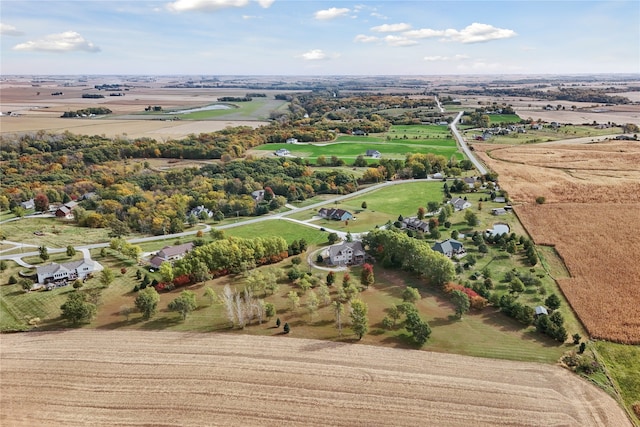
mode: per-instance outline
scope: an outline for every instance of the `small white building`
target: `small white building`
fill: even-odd
[[[281,157],[288,156],[290,155],[290,151],[286,149],[282,148],[275,151],[275,155]]]

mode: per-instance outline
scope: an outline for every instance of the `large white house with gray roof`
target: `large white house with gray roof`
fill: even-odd
[[[83,279],[90,274],[103,270],[102,265],[97,262],[90,259],[84,259],[60,264],[54,262],[47,265],[37,267],[36,270],[38,283],[45,283],[65,280],[69,281],[79,279]]]

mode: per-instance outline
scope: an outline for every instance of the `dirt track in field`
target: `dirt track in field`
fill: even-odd
[[[532,363],[503,361],[417,351],[282,337],[154,332],[74,330],[61,332],[2,335],[0,348],[1,364],[0,424],[4,426],[67,426],[80,425],[103,426],[161,425],[168,426],[206,425],[267,426],[296,425],[390,425],[487,426],[504,425],[631,426],[622,409],[605,393],[560,367]]]

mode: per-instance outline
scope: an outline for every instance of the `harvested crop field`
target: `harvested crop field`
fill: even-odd
[[[6,426],[59,425],[125,426],[130,425],[274,425],[439,425],[536,425],[631,426],[622,409],[604,392],[560,367],[531,363],[505,361],[285,337],[157,332],[116,332],[75,330],[56,333],[31,333],[2,336],[1,358],[2,392],[0,397],[1,423]]]
[[[640,217],[638,204],[561,203],[554,204],[517,206],[518,215],[537,244],[554,245],[564,261],[570,273],[571,278],[559,278],[558,283],[591,336],[631,344],[640,344],[640,264],[634,261],[640,251]]]
[[[640,344],[640,287],[640,265],[634,261],[640,251],[640,241],[636,238],[640,233],[640,145],[633,141],[610,141],[592,144],[546,144],[511,146],[480,144],[474,145],[481,157],[500,177],[500,185],[508,191],[520,220],[536,243],[554,245],[571,273],[571,278],[559,278],[558,283],[592,337],[632,344]],[[544,205],[534,204],[538,195],[547,199]]]

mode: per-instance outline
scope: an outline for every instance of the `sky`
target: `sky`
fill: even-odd
[[[516,0],[494,1],[391,1],[197,0],[148,1],[63,1],[1,0],[0,5],[0,75],[82,75],[86,74],[121,75],[441,75],[640,73],[640,1],[524,1]]]

